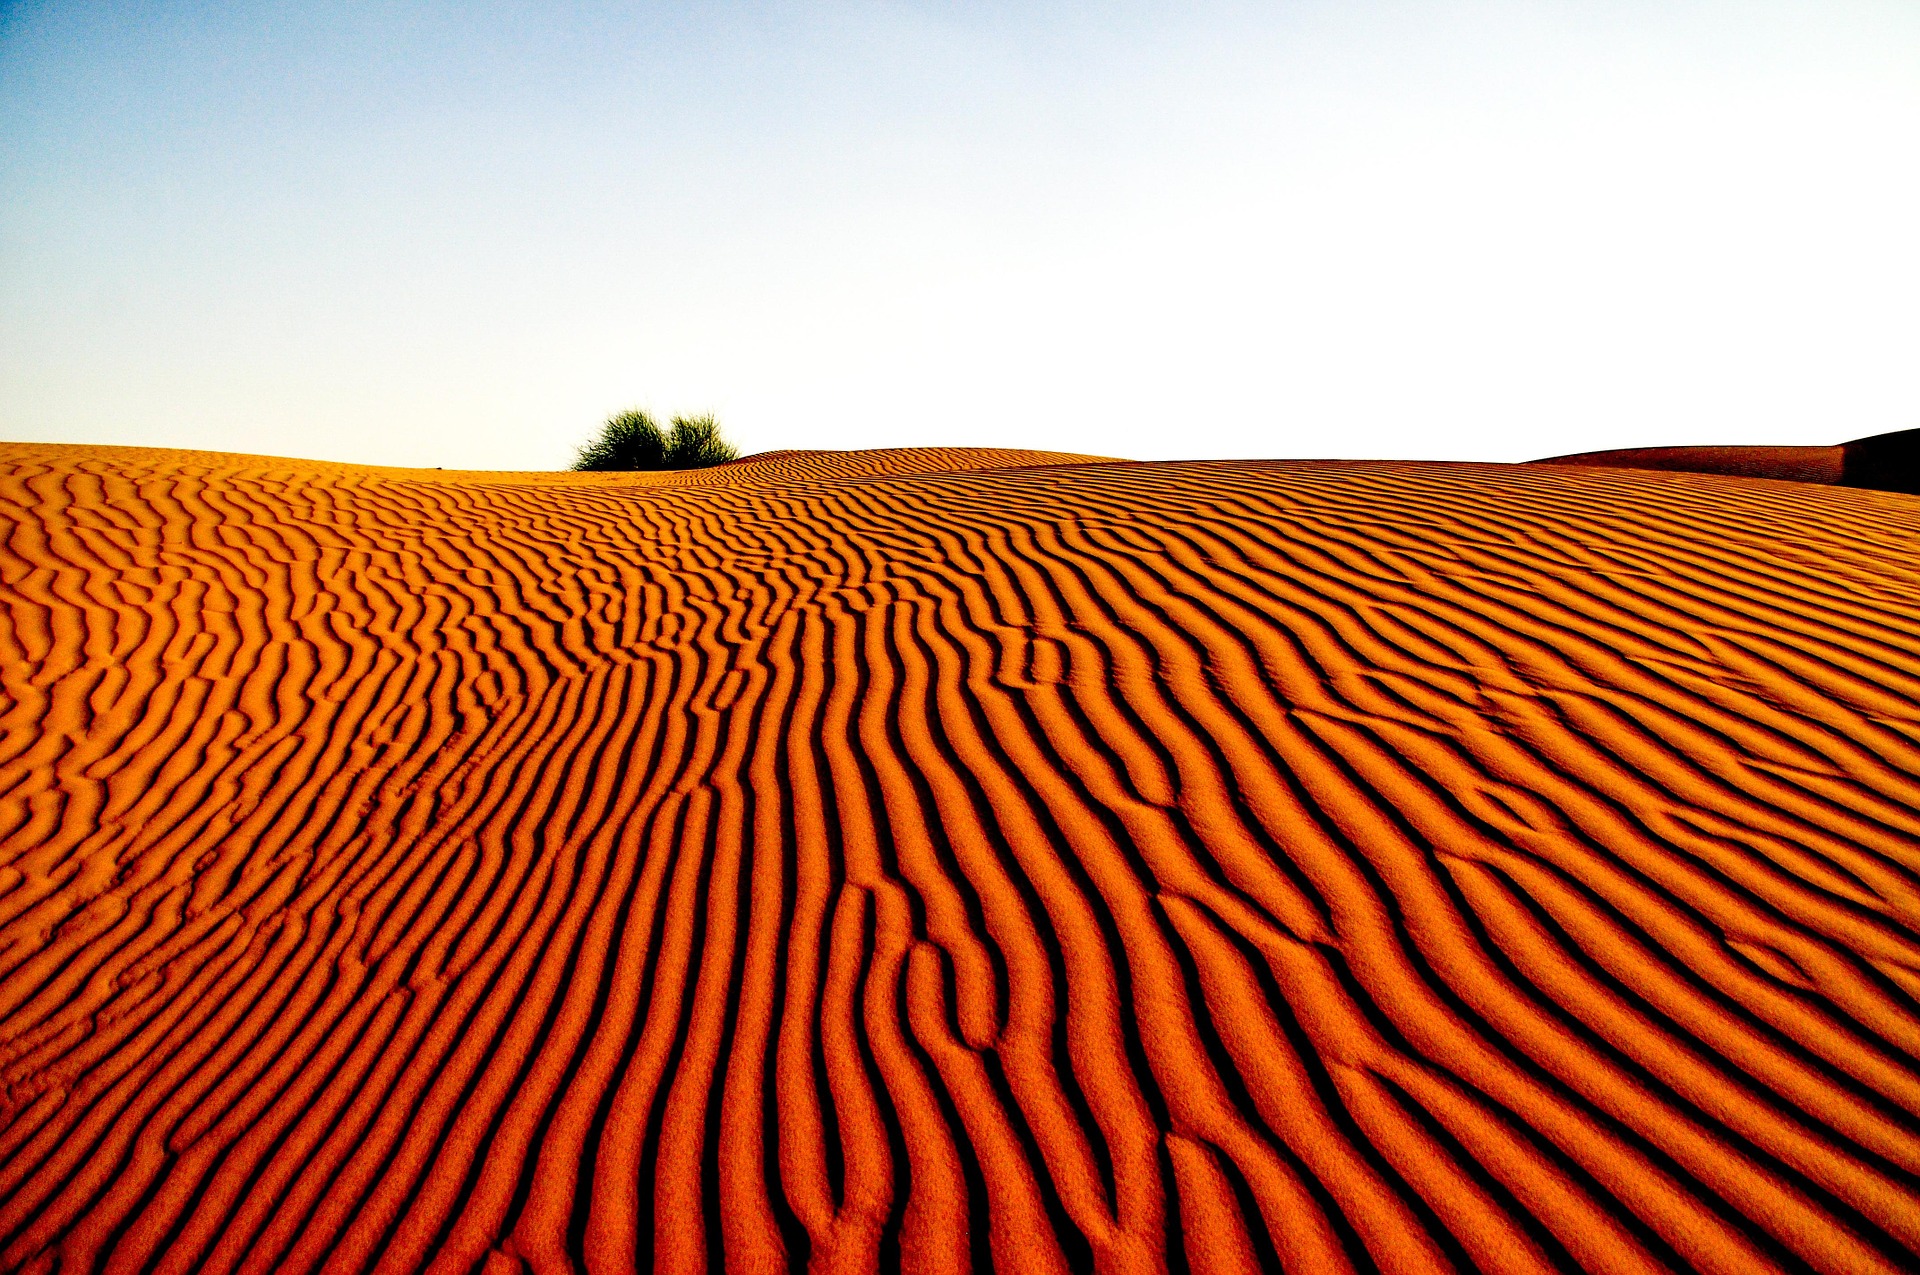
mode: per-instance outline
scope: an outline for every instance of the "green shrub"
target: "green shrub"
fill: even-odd
[[[628,410],[607,419],[600,435],[579,450],[572,468],[577,471],[603,472],[610,471],[656,470],[664,467],[667,445],[664,433],[648,413],[640,410]]]
[[[722,436],[716,419],[711,413],[695,416],[676,416],[672,418],[666,453],[666,468],[705,468],[738,459],[740,452]]]
[[[647,412],[636,409],[618,413],[607,421],[598,437],[579,450],[572,468],[578,472],[645,471],[709,467],[739,458],[738,449],[724,439],[714,415],[674,416],[665,432]]]

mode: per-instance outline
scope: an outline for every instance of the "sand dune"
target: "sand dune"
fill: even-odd
[[[1770,446],[1758,445],[1678,446],[1622,449],[1557,456],[1530,463],[1677,471],[1837,485],[1907,493],[1920,493],[1920,428],[1862,438],[1832,446]]]
[[[1581,467],[1315,463],[1123,464],[1024,452],[788,453],[683,476],[441,474],[202,454],[17,445],[0,448],[0,1270],[963,1271],[1912,1271],[1920,1234],[1920,500],[1875,492]]]

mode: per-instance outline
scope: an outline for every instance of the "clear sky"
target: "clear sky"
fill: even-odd
[[[1910,0],[1497,0],[1115,3],[204,3],[0,0],[0,438],[194,447],[450,468],[555,468],[614,409],[714,410],[745,449],[1010,444],[1123,455],[1505,459],[1663,442],[1827,442],[1920,424],[1920,5]]]

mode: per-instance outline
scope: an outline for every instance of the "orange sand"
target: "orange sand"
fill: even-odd
[[[1680,446],[1610,450],[1555,457],[1529,463],[1614,467],[1701,473],[1815,483],[1839,484],[1845,475],[1845,454],[1843,446]]]
[[[0,464],[0,1270],[964,1271],[1914,1270],[1920,1230],[1920,499],[1856,490],[1575,467],[1319,463],[1126,464],[1007,452],[789,453],[679,476],[442,474],[203,454],[6,445]]]
[[[1689,472],[1847,486],[1920,495],[1920,427],[1862,438],[1834,446],[1680,446],[1609,450],[1552,457],[1530,463]]]

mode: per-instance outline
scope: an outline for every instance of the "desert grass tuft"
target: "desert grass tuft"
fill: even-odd
[[[578,472],[645,471],[704,468],[740,458],[738,449],[725,439],[713,414],[673,417],[666,431],[644,410],[630,409],[608,418],[599,436],[580,449],[571,468]]]

